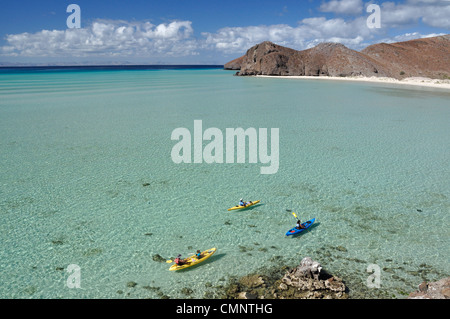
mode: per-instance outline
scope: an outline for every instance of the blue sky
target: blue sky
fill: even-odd
[[[297,49],[306,49],[324,41],[341,43],[355,50],[360,50],[375,42],[395,42],[450,33],[450,0],[409,0],[387,1],[342,0],[268,1],[180,0],[148,1],[140,0],[128,1],[42,0],[37,1],[10,1],[2,3],[0,14],[0,63],[80,63],[193,64],[222,64],[242,55],[253,45],[266,40]],[[69,29],[65,21],[69,15],[66,11],[67,6],[73,3],[81,8],[81,29]],[[379,5],[381,28],[368,28],[367,19],[373,13],[365,11],[369,4]]]

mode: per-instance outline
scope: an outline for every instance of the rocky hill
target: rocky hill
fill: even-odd
[[[299,51],[274,44],[274,43],[266,41],[256,45],[249,49],[245,55],[224,65],[224,69],[240,70],[236,73],[241,76],[250,75],[310,76],[369,76],[390,77],[400,79],[406,77],[418,76],[442,79],[450,77],[450,35],[414,40],[389,44],[383,43],[371,45],[360,52],[350,49],[341,44],[335,43],[322,43],[310,49]]]
[[[450,35],[413,40],[388,44],[384,43],[376,44],[369,46],[360,52],[376,60],[388,69],[393,77],[399,78],[417,76],[421,76],[441,79],[446,78],[450,78]]]

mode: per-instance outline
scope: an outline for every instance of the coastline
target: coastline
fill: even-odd
[[[324,76],[286,76],[264,75],[257,75],[254,77],[275,78],[297,79],[310,80],[329,80],[346,81],[369,82],[377,83],[394,84],[416,86],[435,88],[450,90],[450,79],[443,79],[445,80],[427,78],[423,77],[411,77],[400,80],[394,78],[384,77],[370,77],[358,76],[346,77]]]

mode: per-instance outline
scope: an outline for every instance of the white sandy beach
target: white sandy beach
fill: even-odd
[[[368,82],[383,83],[405,85],[409,85],[427,87],[438,88],[450,90],[450,80],[448,79],[442,80],[438,79],[434,79],[423,77],[413,77],[407,78],[400,80],[394,78],[384,77],[364,77],[360,76],[344,77],[320,76],[277,76],[259,75],[257,77],[283,78],[292,79],[330,80],[347,81],[359,81]]]

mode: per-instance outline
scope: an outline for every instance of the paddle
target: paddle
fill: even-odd
[[[296,212],[292,212],[293,216],[296,218],[297,218],[298,221],[298,218],[296,214],[294,213]],[[301,225],[300,226],[301,228]]]

